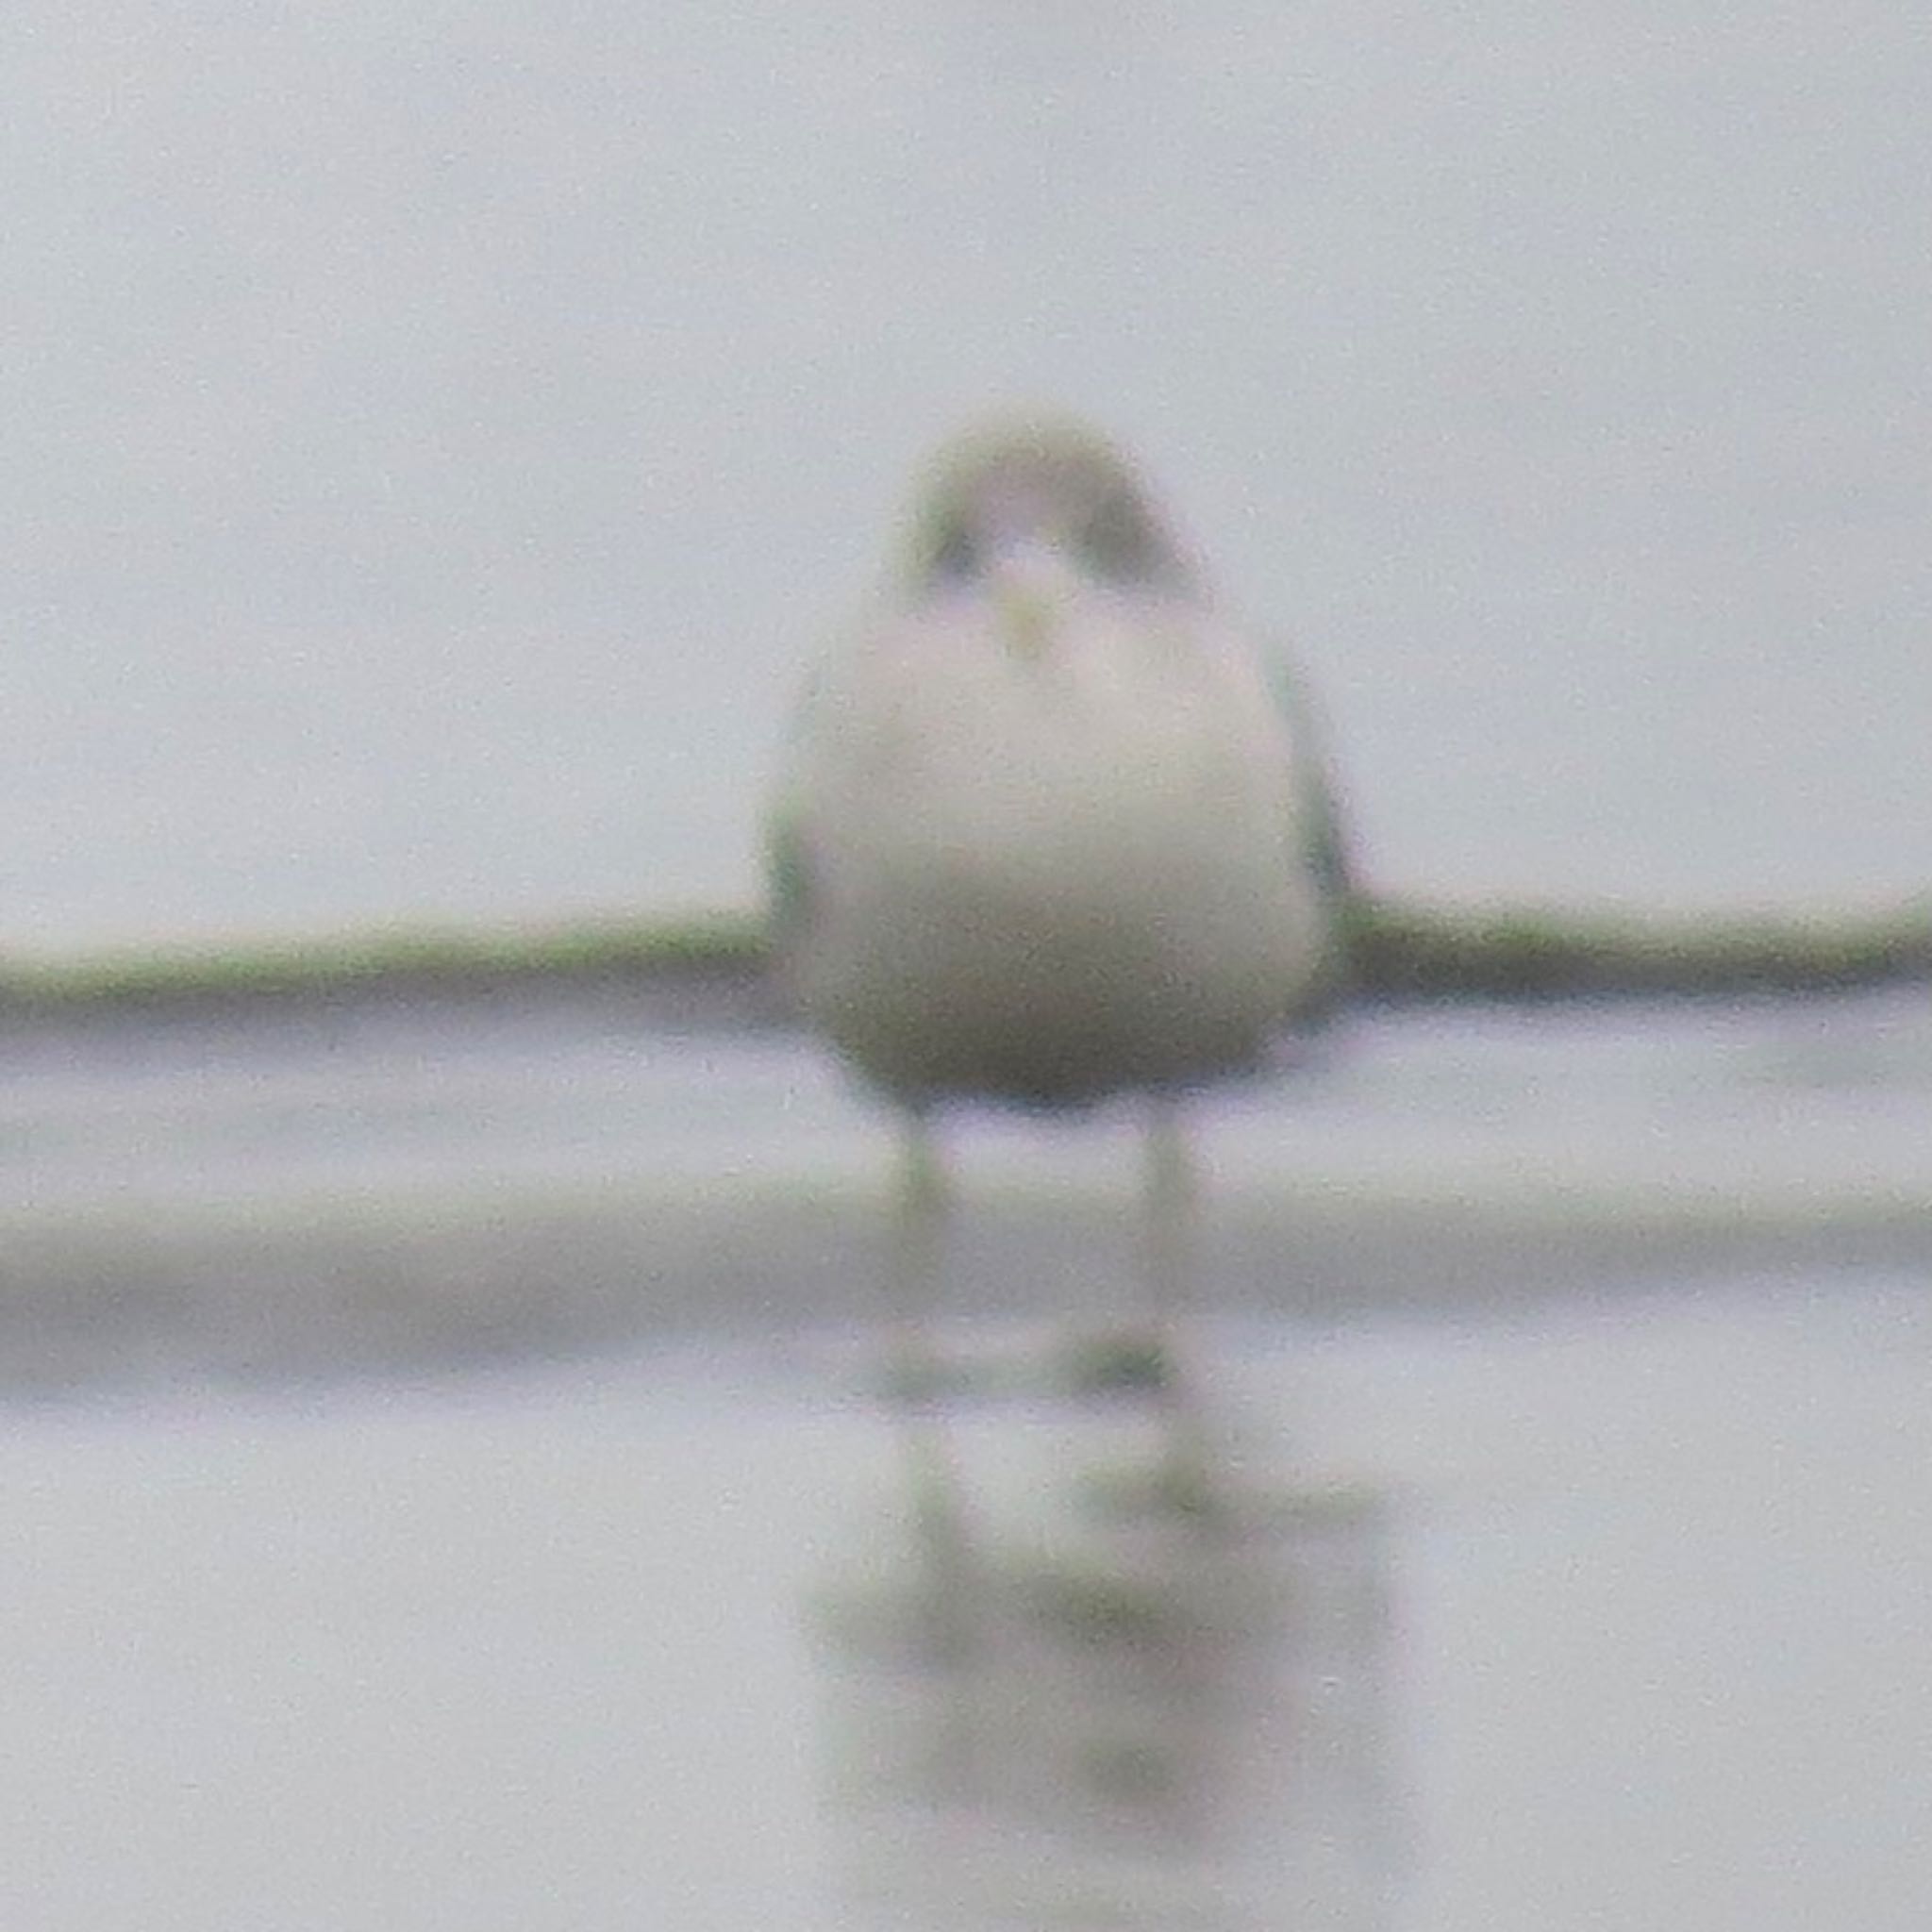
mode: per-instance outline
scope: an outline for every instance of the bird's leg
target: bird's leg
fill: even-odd
[[[1192,1362],[1188,1324],[1198,1256],[1198,1185],[1178,1100],[1172,1093],[1155,1093],[1148,1098],[1141,1228],[1141,1285],[1157,1372],[1156,1382],[1168,1416],[1171,1480],[1191,1502],[1205,1491],[1208,1461],[1199,1383]]]
[[[891,1396],[911,1485],[914,1525],[922,1558],[928,1567],[936,1615],[931,1635],[941,1652],[956,1656],[968,1641],[966,1579],[970,1564],[964,1490],[941,1410],[945,1387],[930,1327],[936,1303],[947,1204],[945,1174],[927,1116],[914,1109],[904,1117],[888,1301]]]
[[[1196,1181],[1177,1100],[1172,1094],[1157,1093],[1148,1097],[1144,1154],[1141,1240],[1141,1285],[1146,1316],[1159,1349],[1169,1357],[1177,1351],[1183,1319],[1191,1300],[1191,1272],[1195,1262]]]
[[[891,1344],[891,1373],[896,1395],[911,1408],[927,1405],[941,1378],[930,1326],[936,1305],[948,1197],[945,1174],[928,1117],[921,1110],[905,1114],[900,1141],[900,1163],[888,1300]]]

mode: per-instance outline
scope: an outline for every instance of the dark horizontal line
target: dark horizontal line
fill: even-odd
[[[758,921],[746,914],[691,920],[608,920],[500,933],[406,929],[230,949],[158,949],[0,965],[0,1024],[17,1030],[49,1023],[182,1018],[206,1021],[243,1012],[328,1010],[365,1006],[610,1003],[672,1026],[739,1031],[787,1024]],[[1824,994],[1932,981],[1932,903],[1917,902],[1879,914],[1851,917],[1618,914],[1549,906],[1438,907],[1375,895],[1355,901],[1346,919],[1351,984],[1357,999],[1381,1006],[1473,1001],[1519,1005],[1639,999],[1661,1001]]]

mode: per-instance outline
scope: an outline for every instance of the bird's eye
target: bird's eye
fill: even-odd
[[[1165,547],[1145,508],[1135,494],[1124,490],[1109,491],[1096,502],[1078,532],[1078,547],[1083,559],[1100,576],[1115,582],[1143,581],[1162,575],[1166,562]]]
[[[981,550],[975,535],[964,520],[956,517],[949,520],[936,531],[928,560],[928,575],[936,581],[961,581],[976,575],[981,567]]]

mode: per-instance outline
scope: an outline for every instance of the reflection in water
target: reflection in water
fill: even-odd
[[[1037,1348],[961,1366],[948,1396],[900,1414],[910,1468],[844,1540],[814,1617],[827,1683],[831,1802],[845,1859],[844,1924],[969,1927],[1267,1928],[1381,1924],[1397,1849],[1385,1724],[1387,1633],[1386,1499],[1370,1489],[1268,1467],[1230,1416],[1162,1387],[1161,1357],[1128,1347],[1077,1350],[1042,1364]]]

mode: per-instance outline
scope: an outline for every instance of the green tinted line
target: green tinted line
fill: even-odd
[[[0,1002],[63,1008],[251,996],[299,996],[434,986],[478,991],[603,976],[649,979],[717,973],[737,976],[762,970],[763,947],[760,924],[751,916],[718,915],[682,921],[600,921],[549,928],[496,932],[408,930],[227,948],[158,948],[74,958],[0,963]]]
[[[1349,916],[1348,944],[1358,991],[1379,1000],[1488,999],[1517,1003],[1593,998],[1684,998],[1829,992],[1895,983],[1932,981],[1932,905],[1921,902],[1881,915],[1847,918],[1618,915],[1521,907],[1444,910],[1365,898]]]
[[[1892,984],[1932,983],[1932,902],[1917,902],[1883,915],[1847,918],[1615,915],[1549,907],[1446,908],[1360,894],[1345,914],[1345,936],[1355,993],[1373,1003],[1479,1000],[1519,1004],[1633,997],[1686,998],[1821,993]],[[229,999],[298,1001],[425,991],[480,998],[592,984],[736,989],[762,986],[769,958],[764,929],[757,915],[740,912],[675,919],[599,919],[549,927],[504,930],[407,929],[228,948],[180,947],[0,963],[0,1008],[54,1012],[193,1004]]]

